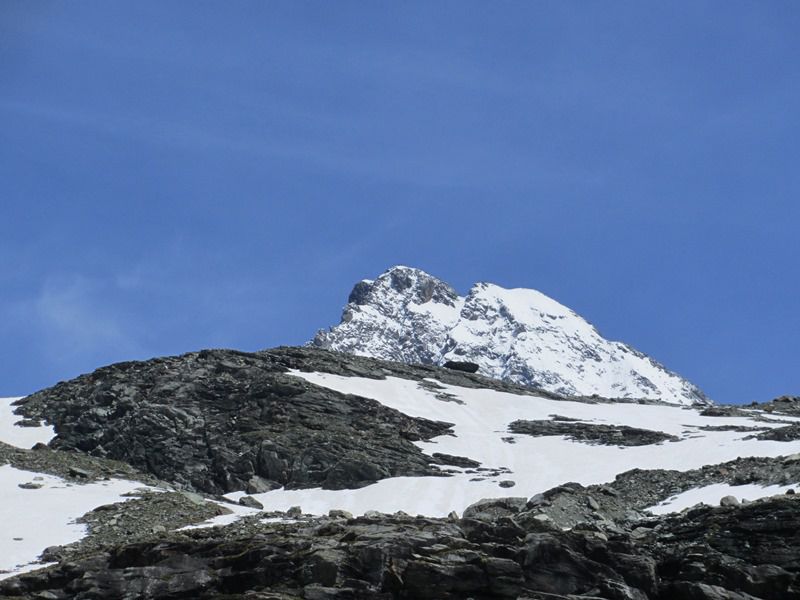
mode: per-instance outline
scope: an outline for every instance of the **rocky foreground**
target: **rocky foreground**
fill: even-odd
[[[479,465],[466,457],[424,452],[413,442],[451,434],[451,423],[407,416],[374,400],[337,392],[290,375],[293,370],[379,379],[391,376],[416,381],[444,404],[462,401],[433,380],[465,388],[482,388],[585,404],[611,402],[600,398],[566,397],[490,379],[468,372],[382,361],[310,348],[282,348],[256,353],[216,350],[109,366],[19,400],[19,415],[25,424],[53,423],[58,437],[28,450],[0,444],[0,464],[64,477],[73,484],[119,477],[159,486],[122,503],[101,506],[81,518],[89,535],[78,543],[46,549],[41,558],[53,566],[0,581],[0,598],[41,599],[225,598],[302,599],[492,599],[496,598],[646,600],[779,600],[800,597],[800,494],[791,493],[748,503],[726,496],[720,506],[697,506],[674,515],[652,516],[646,509],[689,490],[714,484],[796,486],[800,479],[800,454],[795,454],[798,425],[785,417],[800,415],[800,398],[785,397],[759,407],[759,417],[738,407],[707,406],[708,431],[730,431],[787,444],[784,456],[742,458],[689,470],[630,470],[601,485],[564,484],[530,497],[486,499],[444,519],[370,511],[358,517],[337,509],[324,517],[306,515],[299,507],[285,512],[258,512],[260,504],[248,502],[254,513],[230,525],[201,529],[182,529],[228,511],[220,494],[242,489],[254,495],[279,487],[353,489],[396,476],[448,477],[453,466],[471,470]],[[659,431],[584,421],[554,414],[547,420],[518,420],[508,423],[508,432],[528,437],[561,436],[575,444],[632,449],[661,444],[666,453],[679,441]],[[748,416],[739,424],[717,424],[730,417]]]
[[[358,488],[388,477],[444,474],[443,466],[462,463],[459,457],[427,456],[412,442],[432,438],[449,432],[450,424],[411,417],[369,399],[342,394],[289,376],[290,370],[312,371],[371,378],[399,377],[422,381],[427,378],[468,388],[480,387],[521,394],[534,394],[531,389],[466,372],[377,360],[310,348],[282,348],[254,353],[225,350],[207,350],[176,356],[110,365],[31,395],[19,401],[18,413],[33,425],[43,421],[53,424],[58,435],[50,447],[121,461],[159,478],[192,490],[218,494],[244,489],[254,493],[280,487],[342,489]],[[537,389],[535,395],[559,400],[568,398]],[[598,402],[603,400],[570,397],[570,400]]]
[[[369,514],[356,518],[343,513],[321,518],[302,517],[270,523],[254,516],[229,527],[168,533],[154,540],[110,545],[78,559],[61,561],[57,566],[0,583],[1,597],[25,599],[230,598],[258,598],[278,600],[367,599],[576,599],[603,598],[613,600],[790,600],[800,596],[800,496],[783,495],[739,506],[699,507],[674,516],[619,522],[605,520],[580,522],[565,532],[541,511],[542,499],[505,499],[480,503],[466,510],[462,518],[435,519],[404,515]]]

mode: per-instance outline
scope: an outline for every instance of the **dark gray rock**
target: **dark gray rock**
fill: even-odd
[[[43,484],[34,482],[26,482],[18,484],[18,487],[23,489],[34,490],[39,489],[43,487]]]
[[[701,416],[716,417],[749,416],[748,413],[737,407],[720,405],[713,406],[710,406],[704,409],[700,413]]]
[[[245,490],[248,494],[265,493],[282,487],[280,483],[266,479],[257,475],[253,475],[247,482]]]
[[[761,403],[753,402],[750,406],[750,408],[764,411],[778,416],[783,415],[800,416],[800,396],[790,396],[786,395],[774,399],[768,402]]]
[[[511,516],[523,510],[526,506],[528,498],[518,497],[483,499],[467,507],[463,512],[463,518],[468,519],[476,519],[489,521],[493,521],[502,516]]]
[[[770,429],[749,437],[745,439],[771,440],[785,442],[800,440],[800,423],[786,426]]]
[[[181,598],[255,598],[289,600],[304,598],[455,600],[459,599],[620,600],[794,600],[800,591],[800,500],[781,495],[740,507],[699,509],[662,517],[644,527],[624,528],[588,523],[569,531],[535,526],[546,522],[532,520],[530,529],[503,514],[484,520],[465,518],[460,520],[381,515],[344,520],[325,517],[294,523],[266,524],[251,518],[230,526],[163,534],[157,539],[107,545],[91,555],[63,560],[57,548],[47,556],[60,561],[56,566],[0,581],[0,597],[117,600],[139,597],[155,600]]]
[[[91,472],[87,471],[87,470],[76,467],[70,467],[68,471],[69,475],[73,477],[84,479],[90,479],[92,476]]]
[[[179,356],[111,365],[19,400],[18,412],[54,424],[58,436],[49,444],[54,449],[78,451],[124,461],[159,478],[196,490],[219,494],[248,488],[252,492],[279,484],[288,488],[319,487],[338,489],[362,487],[389,476],[444,475],[433,460],[412,443],[450,432],[450,424],[409,417],[372,400],[343,394],[310,384],[284,372],[301,360],[306,368],[314,369],[314,356],[331,354],[320,350],[292,350],[250,353],[213,349]],[[90,473],[74,468],[72,476],[89,477]]]
[[[637,446],[661,443],[667,441],[678,441],[677,437],[660,432],[620,425],[613,425],[557,420],[518,420],[509,424],[509,431],[513,433],[530,435],[535,437],[546,436],[565,436],[572,440],[585,443],[618,446]]]
[[[466,361],[446,361],[442,366],[447,369],[465,372],[470,373],[477,373],[479,369],[479,365],[475,363]]]
[[[466,468],[473,468],[480,467],[481,463],[477,461],[464,457],[440,453],[433,453],[432,456],[438,464]]]
[[[251,496],[245,496],[239,497],[238,504],[243,506],[260,510],[264,508],[262,504],[257,500]]]
[[[739,500],[734,496],[728,495],[721,498],[720,502],[720,506],[739,506],[740,504]]]

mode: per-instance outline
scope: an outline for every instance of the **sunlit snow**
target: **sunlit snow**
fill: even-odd
[[[146,486],[135,481],[114,480],[83,484],[70,483],[56,476],[17,469],[8,464],[0,467],[0,579],[43,566],[35,561],[43,549],[49,546],[72,543],[86,535],[86,526],[74,522],[77,518],[99,506],[124,500],[122,495]],[[38,442],[47,443],[54,437],[52,426],[21,427],[14,424],[24,417],[12,413],[15,407],[10,404],[18,398],[2,398],[0,402],[0,441],[21,448],[28,449]],[[19,484],[41,485],[39,489],[22,489]]]
[[[179,531],[222,526],[228,525],[235,522],[243,517],[259,514],[260,510],[239,505],[220,502],[209,500],[205,501],[226,508],[230,513],[216,516],[202,522],[182,527]]]
[[[254,496],[269,510],[285,510],[299,504],[306,513],[321,514],[335,508],[361,514],[367,510],[441,516],[457,511],[482,498],[506,496],[529,496],[568,481],[575,481],[585,485],[612,481],[617,474],[634,468],[687,470],[735,459],[741,456],[779,456],[800,451],[800,443],[746,440],[747,433],[727,431],[701,431],[700,426],[739,425],[777,427],[781,423],[758,423],[746,417],[703,417],[697,410],[684,407],[630,404],[590,404],[524,396],[484,389],[470,389],[441,384],[444,392],[455,395],[463,404],[442,401],[415,381],[391,377],[381,380],[316,373],[294,373],[309,382],[342,392],[374,399],[408,415],[454,423],[455,436],[442,436],[416,444],[426,453],[438,452],[472,458],[488,468],[508,468],[510,472],[475,481],[482,474],[461,472],[451,477],[404,477],[387,479],[358,490],[277,490]],[[618,424],[665,432],[680,437],[680,441],[633,447],[618,447],[577,443],[560,436],[538,437],[508,434],[508,424],[517,419],[546,419],[555,414],[597,423]],[[515,487],[502,488],[498,485],[501,480],[514,480]],[[229,498],[238,499],[244,493],[233,493]]]
[[[20,398],[0,398],[0,441],[21,448],[28,449],[37,443],[48,443],[55,435],[53,427],[43,425],[39,427],[22,427],[15,424],[24,418],[13,413],[16,407],[11,404]]]
[[[718,506],[722,498],[726,496],[733,496],[738,500],[754,500],[783,493],[794,487],[790,485],[784,486],[777,485],[767,486],[761,486],[754,484],[749,484],[734,486],[727,484],[714,484],[692,489],[672,497],[648,509],[653,513],[659,515],[678,511],[703,503],[712,506]]]
[[[536,290],[522,288],[508,289],[489,283],[476,283],[465,296],[459,296],[449,285],[418,269],[396,266],[382,274],[373,282],[361,282],[369,287],[357,301],[348,303],[341,324],[317,335],[315,343],[325,348],[359,355],[404,362],[441,364],[447,360],[470,361],[479,365],[479,372],[490,377],[517,382],[568,395],[659,399],[670,403],[690,405],[705,399],[702,393],[692,384],[626,344],[605,339],[594,326],[570,309]]]
[[[42,565],[34,564],[42,550],[48,546],[68,544],[80,539],[87,533],[84,525],[75,523],[75,519],[102,505],[126,500],[122,495],[144,487],[141,483],[121,480],[112,480],[86,484],[73,484],[55,476],[25,471],[4,464],[0,469],[0,550],[0,579]],[[32,483],[42,485],[40,489],[22,489],[19,484]]]

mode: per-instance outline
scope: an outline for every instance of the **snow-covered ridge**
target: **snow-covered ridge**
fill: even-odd
[[[320,347],[365,356],[411,363],[442,364],[449,360],[475,362],[485,375],[564,394],[613,398],[646,398],[687,405],[710,402],[700,389],[644,354],[623,343],[605,340],[591,324],[571,310],[538,291],[530,289],[506,289],[490,283],[477,283],[462,297],[448,284],[418,269],[399,266],[390,269],[374,280],[363,280],[354,287],[344,310],[341,323],[327,331],[320,331],[311,343]]]

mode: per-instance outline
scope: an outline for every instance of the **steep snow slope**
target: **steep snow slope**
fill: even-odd
[[[488,283],[475,284],[463,298],[447,284],[418,269],[399,266],[387,271],[375,280],[364,280],[354,287],[344,311],[341,323],[327,331],[320,331],[311,343],[316,346],[354,354],[410,363],[441,364],[449,360],[475,362],[485,375],[569,395],[597,395],[608,398],[649,398],[677,404],[708,403],[706,396],[695,386],[647,356],[625,344],[604,339],[594,327],[574,312],[538,291],[527,289],[507,289]]]
[[[705,417],[695,408],[663,405],[617,404],[592,404],[519,395],[484,389],[464,388],[436,383],[441,389],[430,389],[432,380],[422,386],[420,382],[392,377],[380,380],[315,373],[295,372],[297,377],[338,391],[374,399],[405,414],[453,423],[454,436],[442,436],[418,444],[428,455],[436,452],[478,460],[482,467],[460,469],[451,477],[403,477],[387,479],[357,490],[278,490],[254,496],[268,509],[283,510],[298,504],[307,512],[322,514],[337,507],[358,514],[369,510],[443,516],[454,510],[458,511],[483,498],[510,496],[530,496],[569,481],[579,482],[585,485],[612,481],[616,475],[634,468],[687,470],[749,456],[779,456],[800,451],[800,442],[781,442],[744,439],[753,432],[721,431],[718,427],[748,427],[766,430],[786,423],[758,421],[748,417]],[[581,443],[559,436],[538,437],[509,433],[509,424],[516,420],[552,420],[554,415],[585,423],[627,426],[662,432],[677,437],[675,441],[627,447]],[[442,392],[453,395],[448,402],[436,396]],[[501,487],[501,481],[514,481],[513,487]],[[753,489],[748,489],[751,500],[759,494]],[[235,493],[228,497],[238,499],[244,493]],[[709,426],[718,428],[713,430],[700,429]]]

